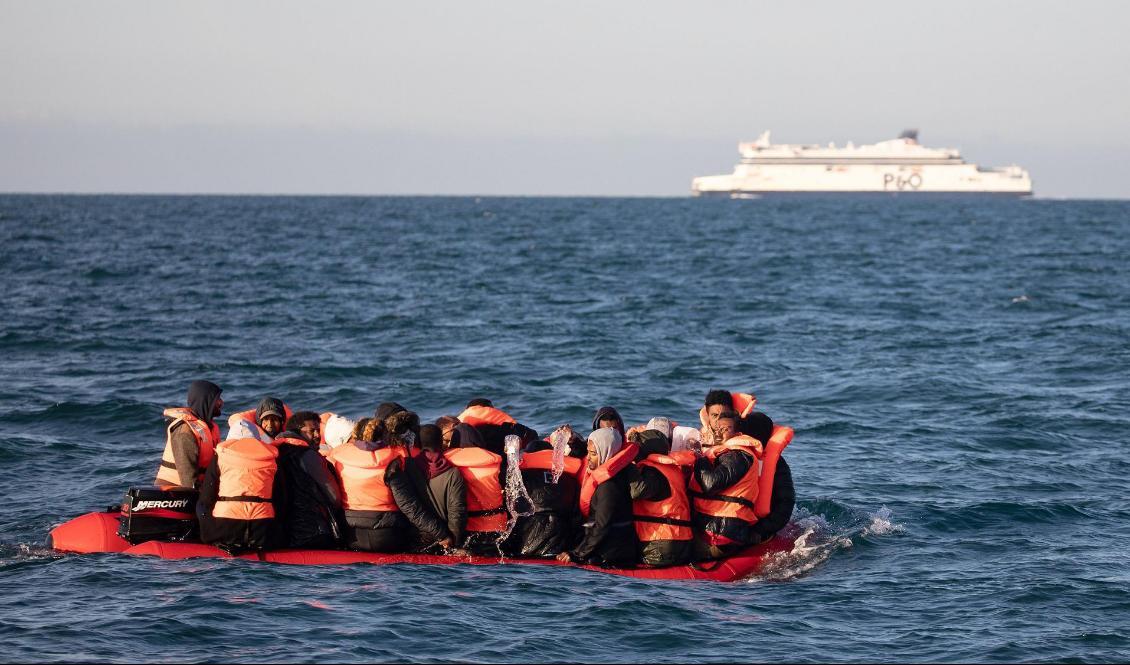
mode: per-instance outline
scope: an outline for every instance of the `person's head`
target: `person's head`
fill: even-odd
[[[358,440],[374,443],[384,442],[385,436],[384,422],[375,418],[362,420],[363,425],[359,423],[360,429],[354,429],[358,434]]]
[[[612,427],[608,427],[595,430],[589,436],[587,443],[587,465],[589,470],[595,470],[601,465],[605,463],[623,447],[623,438],[618,430]]]
[[[276,436],[281,432],[286,419],[284,403],[279,399],[272,397],[264,397],[257,406],[256,413],[256,421],[261,428],[272,438]]]
[[[399,411],[387,417],[384,421],[384,427],[386,434],[386,439],[390,445],[398,444],[410,447],[419,441],[420,427],[418,415],[413,412],[407,411]]]
[[[285,430],[291,433],[298,434],[314,447],[319,446],[321,442],[320,429],[320,417],[318,413],[310,411],[300,411],[292,414],[285,424]]]
[[[740,418],[737,426],[740,433],[753,437],[765,445],[773,434],[774,424],[771,418],[767,415],[759,411],[754,411],[744,418]]]
[[[365,440],[364,435],[366,428],[373,419],[366,417],[360,419],[354,423],[353,428],[350,434],[349,441],[354,441]]]
[[[494,406],[492,401],[486,398],[480,398],[475,398],[470,400],[467,405],[467,408],[479,406],[488,407],[492,407]]]
[[[442,432],[440,428],[434,425],[428,424],[420,427],[420,436],[419,440],[421,449],[428,452],[442,452],[444,448],[444,444]]]
[[[378,420],[383,421],[395,413],[406,411],[408,410],[398,403],[392,402],[386,402],[378,405],[375,410],[374,417]]]
[[[444,448],[451,447],[452,437],[456,427],[461,423],[457,417],[449,415],[445,415],[436,419],[435,424],[441,431]]]
[[[344,417],[335,414],[330,416],[326,421],[322,435],[323,442],[332,448],[344,444],[350,440],[355,426],[354,422]]]
[[[733,402],[731,394],[727,391],[723,390],[712,390],[707,393],[704,401],[707,417],[707,424],[713,427],[718,416],[724,411],[733,409]]]
[[[625,428],[623,419],[615,408],[608,406],[604,406],[597,411],[593,419],[592,429],[595,430],[608,427],[614,428],[618,430],[623,438],[625,434]]]
[[[672,436],[672,431],[673,427],[669,418],[663,417],[654,417],[648,421],[645,427],[648,430],[654,430],[660,432],[670,440]]]
[[[731,409],[727,409],[720,412],[713,420],[711,427],[714,437],[715,444],[721,444],[737,435],[739,418],[738,414]]]
[[[196,380],[189,384],[186,399],[186,406],[198,418],[208,423],[212,423],[214,419],[221,415],[224,402],[221,397],[222,389],[217,385],[207,380]]]

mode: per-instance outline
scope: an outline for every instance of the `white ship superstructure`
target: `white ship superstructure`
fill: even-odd
[[[693,178],[692,192],[695,196],[716,195],[744,198],[776,194],[806,194],[815,193],[838,194],[938,194],[1027,196],[1032,194],[1032,183],[1027,170],[1015,165],[999,168],[983,168],[963,160],[958,150],[949,148],[927,148],[917,143],[917,130],[907,130],[898,138],[867,145],[856,146],[849,142],[845,147],[792,144],[772,145],[769,131],[764,132],[756,141],[739,143],[740,162],[729,175],[705,176]]]

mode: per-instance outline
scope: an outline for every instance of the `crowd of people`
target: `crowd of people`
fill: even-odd
[[[628,428],[615,407],[600,407],[585,438],[565,424],[543,438],[486,399],[472,399],[463,412],[422,425],[417,414],[395,402],[381,403],[371,416],[354,421],[332,413],[293,410],[278,398],[264,397],[255,409],[230,415],[228,435],[221,440],[218,422],[224,404],[219,386],[206,380],[190,384],[185,407],[166,409],[168,438],[155,482],[160,486],[198,489],[199,539],[231,551],[345,548],[373,552],[417,552],[542,557],[607,567],[670,566],[722,558],[773,537],[790,519],[796,499],[789,467],[780,454],[793,434],[756,409],[752,395],[712,389],[705,397],[698,427],[682,426],[662,416]],[[507,485],[508,474],[523,481]]]

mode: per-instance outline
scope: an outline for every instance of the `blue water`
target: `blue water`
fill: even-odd
[[[692,661],[1114,661],[1130,659],[1130,436],[1130,204],[1113,202],[717,201],[669,199],[559,199],[0,196],[0,498],[0,655],[19,661]],[[433,419],[485,394],[540,431],[566,421],[584,428],[596,407],[612,403],[633,423],[661,414],[690,423],[710,387],[753,390],[767,413],[798,430],[787,456],[801,497],[791,528],[802,540],[763,577],[730,584],[637,581],[579,570],[536,567],[292,567],[216,559],[175,562],[112,555],[60,556],[41,547],[52,525],[117,501],[126,486],[151,480],[163,443],[162,407],[177,404],[195,377],[221,383],[230,413],[272,393],[296,406],[360,416],[392,398]]]

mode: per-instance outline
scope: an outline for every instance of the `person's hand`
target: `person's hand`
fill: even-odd
[[[445,550],[449,549],[453,543],[453,539],[449,536],[437,541],[437,544],[441,546]]]
[[[555,556],[557,561],[564,563],[571,563],[571,558],[568,552],[562,552]]]

